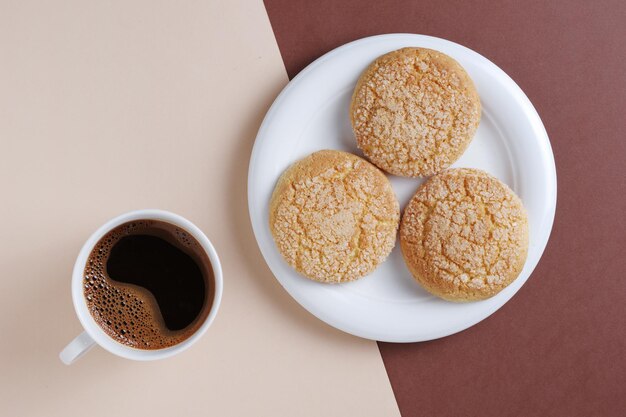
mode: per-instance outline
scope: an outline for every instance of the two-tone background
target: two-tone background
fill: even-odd
[[[57,2],[0,0],[0,415],[192,415],[535,416],[620,416],[626,408],[626,255],[626,149],[624,111],[626,107],[626,3],[619,1],[524,2],[267,0],[203,1],[67,1]],[[361,340],[334,330],[307,314],[280,287],[263,262],[249,226],[245,188],[248,159],[261,118],[282,87],[308,63],[336,46],[365,36],[392,32],[420,33],[450,39],[477,51],[505,70],[529,96],[543,120],[555,153],[558,181],[557,213],[550,242],[538,267],[519,293],[492,317],[457,335],[424,344],[388,344]],[[71,367],[62,366],[56,355],[81,330],[71,304],[69,285],[74,258],[90,233],[108,219],[126,210],[148,207],[172,210],[194,221],[213,241],[222,259],[225,281],[223,306],[214,325],[198,344],[177,357],[155,363],[138,363],[119,359],[97,348]]]

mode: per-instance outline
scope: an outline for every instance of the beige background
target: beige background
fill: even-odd
[[[397,415],[397,408],[376,344],[342,334],[311,317],[282,290],[265,265],[256,246],[247,217],[246,185],[247,165],[256,130],[271,101],[288,79],[261,1],[166,2],[144,1],[40,2],[0,1],[0,251],[0,415],[127,415],[139,411],[156,415],[337,415]],[[151,207],[171,210],[189,218],[205,231],[221,255],[226,280],[222,307],[214,325],[198,344],[177,357],[158,362],[140,363],[119,359],[97,347],[71,367],[62,366],[57,354],[81,329],[72,308],[69,287],[72,264],[84,240],[104,221],[127,210]]]

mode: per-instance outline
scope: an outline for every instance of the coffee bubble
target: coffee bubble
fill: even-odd
[[[125,345],[142,349],[160,349],[178,344],[195,332],[208,313],[211,305],[203,300],[212,298],[212,270],[209,262],[197,241],[187,233],[176,227],[163,222],[147,221],[136,221],[118,227],[105,235],[93,249],[87,261],[84,273],[84,294],[91,315],[99,325],[110,337]],[[200,258],[199,267],[202,272],[202,287],[193,287],[195,292],[190,298],[198,299],[198,288],[202,291],[200,307],[193,320],[182,328],[169,329],[158,301],[154,294],[144,286],[118,281],[109,276],[106,265],[119,242],[126,237],[143,233],[164,238],[171,236],[170,242],[184,247],[188,257],[196,262]],[[179,279],[175,276],[171,279]]]

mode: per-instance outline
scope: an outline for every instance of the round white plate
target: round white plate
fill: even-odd
[[[249,167],[248,190],[249,209],[253,228],[260,250],[273,273],[289,294],[310,312],[331,326],[360,337],[382,341],[401,342],[425,341],[446,336],[465,329],[488,317],[511,298],[526,281],[540,259],[548,240],[554,218],[556,202],[556,170],[549,140],[539,116],[526,96],[513,80],[494,64],[474,51],[449,41],[427,36],[407,34],[391,34],[366,38],[347,44],[328,53],[311,64],[289,83],[270,108],[257,135]],[[519,277],[499,294],[485,301],[460,304],[447,302],[430,295],[414,281],[404,263],[398,243],[388,259],[371,274],[354,282],[332,285],[317,283],[301,276],[284,261],[275,247],[268,223],[268,208],[270,197],[279,176],[289,165],[315,151],[323,149],[345,150],[363,156],[356,146],[348,114],[349,104],[356,81],[363,70],[379,55],[407,46],[425,47],[441,51],[453,57],[465,68],[475,83],[482,102],[482,119],[476,135],[466,152],[453,166],[480,168],[494,175],[509,185],[521,198],[528,212],[530,228],[530,245],[527,261]],[[402,209],[423,180],[389,176]]]

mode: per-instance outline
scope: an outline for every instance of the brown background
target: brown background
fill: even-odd
[[[437,36],[463,44],[489,58],[509,74],[529,96],[543,120],[551,140],[557,166],[558,188],[557,213],[551,239],[538,267],[518,295],[492,317],[462,333],[441,340],[416,344],[378,344],[402,415],[433,415],[502,416],[514,415],[605,416],[622,415],[626,407],[625,316],[626,227],[623,218],[626,208],[626,147],[624,113],[626,106],[626,1],[592,2],[581,0],[568,2],[506,1],[492,4],[460,1],[352,1],[266,0],[265,4],[290,78],[320,55],[344,43],[372,34],[406,32]]]

